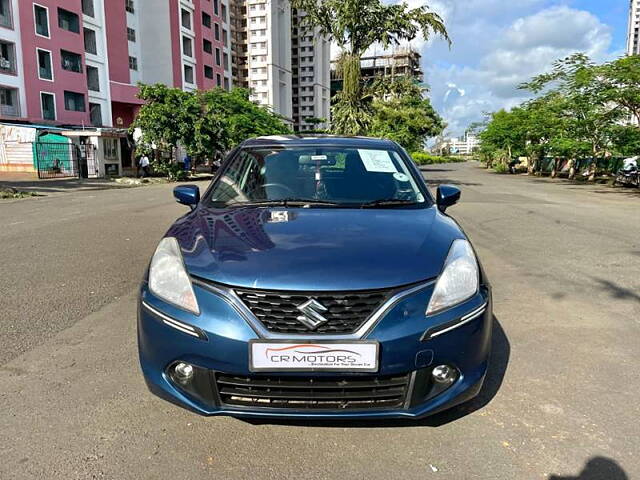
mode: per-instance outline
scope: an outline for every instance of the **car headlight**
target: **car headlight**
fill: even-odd
[[[479,267],[473,250],[467,240],[457,239],[453,243],[450,249],[442,272],[437,281],[427,309],[425,314],[430,315],[460,303],[475,295],[479,287]]]
[[[149,287],[152,293],[162,299],[178,307],[193,313],[199,315],[199,307],[188,275],[185,268],[179,245],[176,239],[172,237],[167,237],[160,242],[151,261],[149,273]]]

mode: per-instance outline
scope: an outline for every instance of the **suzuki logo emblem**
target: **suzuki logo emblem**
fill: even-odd
[[[296,319],[312,330],[314,330],[329,320],[321,314],[329,310],[315,299],[311,299],[295,308],[304,314],[299,316]]]

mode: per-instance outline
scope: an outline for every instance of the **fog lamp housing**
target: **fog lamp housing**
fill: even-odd
[[[173,368],[175,375],[176,380],[182,383],[186,383],[192,380],[194,373],[194,369],[192,365],[188,363],[182,362],[178,362]]]
[[[432,377],[436,383],[445,384],[449,384],[454,382],[457,377],[457,370],[451,366],[445,365],[439,365],[434,367],[432,371]]]

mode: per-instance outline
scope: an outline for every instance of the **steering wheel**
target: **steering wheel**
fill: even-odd
[[[278,183],[267,183],[262,186],[265,190],[268,188],[275,188],[280,189],[285,192],[286,196],[290,196],[294,197],[296,196],[296,192],[294,191],[288,186],[284,184]]]

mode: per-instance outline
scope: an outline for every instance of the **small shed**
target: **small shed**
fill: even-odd
[[[105,128],[96,128],[98,129],[66,130],[61,133],[71,139],[74,144],[78,146],[80,153],[80,170],[82,176],[92,178],[114,176],[121,176],[123,172],[122,157],[121,140],[127,138],[127,134],[126,130]]]

